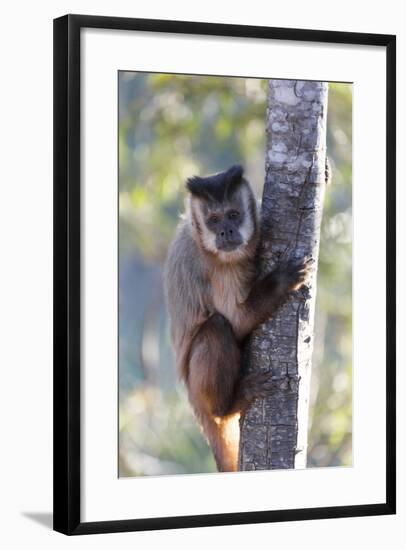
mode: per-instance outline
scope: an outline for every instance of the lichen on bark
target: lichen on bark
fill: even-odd
[[[241,428],[239,470],[259,470],[306,467],[309,386],[310,384],[317,268],[323,200],[325,187],[326,145],[326,125],[328,84],[323,82],[284,80],[270,80],[268,98],[266,171],[261,214],[262,241],[260,253],[261,273],[266,274],[280,261],[289,257],[297,258],[310,257],[314,260],[310,282],[286,302],[274,317],[258,328],[250,337],[244,353],[247,371],[269,372],[272,379],[270,395],[263,399],[256,399],[240,422]]]

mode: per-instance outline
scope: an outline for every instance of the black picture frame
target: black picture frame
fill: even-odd
[[[54,530],[70,535],[239,524],[393,514],[396,509],[396,461],[395,450],[396,416],[395,370],[396,360],[396,319],[395,314],[396,294],[395,221],[396,125],[396,36],[390,35],[355,33],[177,21],[76,15],[67,15],[54,20],[54,434]],[[374,504],[238,513],[233,513],[93,522],[81,523],[80,472],[80,417],[81,298],[80,135],[80,31],[84,28],[94,28],[270,39],[355,45],[382,46],[386,48],[386,243],[387,247],[386,270],[386,435],[386,502]]]

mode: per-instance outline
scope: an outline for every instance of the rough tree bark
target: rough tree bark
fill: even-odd
[[[309,388],[310,382],[317,267],[323,199],[325,187],[326,149],[326,125],[328,84],[320,82],[281,80],[270,80],[267,116],[267,139],[266,172],[262,206],[262,239],[260,259],[262,273],[269,272],[279,261],[289,257],[310,257],[314,259],[310,283],[294,295],[281,307],[276,316],[257,329],[246,346],[245,357],[247,371],[270,372],[272,379],[270,395],[265,398],[256,400],[241,420],[239,470],[257,470],[285,468],[300,468],[306,466]]]

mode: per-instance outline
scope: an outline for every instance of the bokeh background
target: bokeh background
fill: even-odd
[[[169,329],[163,294],[162,271],[167,249],[182,211],[185,194],[184,183],[187,177],[196,174],[202,175],[224,170],[234,163],[241,163],[260,199],[264,175],[266,101],[267,79],[119,72],[119,476],[131,476],[196,473],[217,471],[211,453],[192,414],[184,389],[177,379],[169,338]],[[318,281],[309,428],[308,467],[349,466],[352,462],[352,243],[352,88],[350,84],[330,83],[327,140],[333,179],[326,192],[322,229]]]

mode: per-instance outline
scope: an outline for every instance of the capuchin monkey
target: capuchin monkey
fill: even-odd
[[[238,465],[239,419],[253,399],[266,396],[270,389],[269,373],[244,375],[242,371],[242,345],[246,337],[260,324],[271,317],[292,291],[298,290],[306,281],[310,268],[310,260],[288,260],[263,278],[257,278],[257,254],[260,232],[256,199],[249,183],[243,176],[242,166],[233,166],[227,171],[206,177],[193,177],[187,180],[186,186],[188,191],[186,216],[180,223],[175,237],[169,249],[165,271],[166,294],[171,323],[171,334],[179,373],[187,388],[190,402],[208,440],[219,471],[236,471]]]

